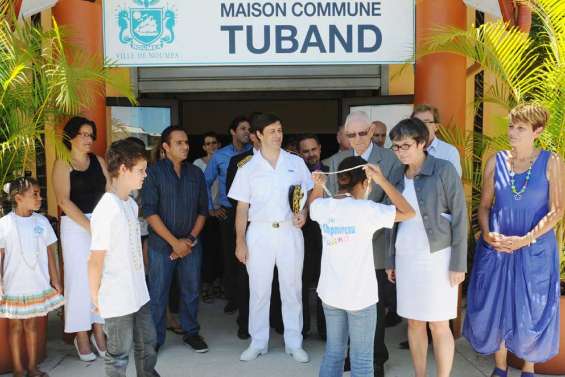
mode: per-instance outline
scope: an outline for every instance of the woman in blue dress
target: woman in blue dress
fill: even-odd
[[[537,104],[518,105],[510,112],[508,134],[511,150],[499,152],[487,162],[478,214],[482,236],[477,245],[467,298],[468,307],[463,333],[478,353],[485,354],[495,354],[495,368],[491,376],[507,377],[507,349],[525,361],[521,377],[534,377],[534,364],[548,360],[559,352],[559,264],[556,238],[553,228],[564,215],[565,189],[564,184],[565,166],[561,158],[553,153],[535,148],[535,141],[542,133],[549,117],[547,110]]]

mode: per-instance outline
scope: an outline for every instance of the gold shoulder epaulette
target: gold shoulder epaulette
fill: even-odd
[[[252,159],[252,157],[254,156],[250,155],[248,156],[247,156],[237,163],[237,167],[240,168],[243,166]]]

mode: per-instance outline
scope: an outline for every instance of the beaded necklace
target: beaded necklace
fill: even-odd
[[[525,181],[521,189],[518,192],[515,185],[515,177],[516,173],[514,171],[514,163],[512,158],[511,161],[510,177],[511,179],[511,190],[513,194],[513,198],[516,200],[521,200],[523,195],[526,191],[529,181],[531,177],[531,173],[533,165],[535,159],[531,157],[529,168],[528,168]]]
[[[18,226],[17,215],[12,211],[12,217],[16,232],[16,236],[18,239],[20,251],[21,256],[24,263],[30,270],[34,271],[39,263],[40,251],[38,238],[42,230],[37,224],[36,219],[32,217],[33,230],[34,234],[35,242],[35,250],[32,250],[33,259],[30,263],[26,257],[22,241],[20,230]]]
[[[119,204],[122,213],[124,214],[127,221],[128,229],[128,242],[130,253],[131,253],[134,270],[141,270],[143,265],[142,261],[141,238],[138,219],[134,212],[133,208],[126,202],[122,200],[119,196],[114,193]]]

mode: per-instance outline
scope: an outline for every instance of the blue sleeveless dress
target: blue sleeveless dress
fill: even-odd
[[[463,333],[476,351],[482,354],[491,354],[497,351],[503,340],[512,353],[527,361],[537,363],[546,361],[556,355],[559,349],[559,302],[560,298],[558,253],[555,232],[551,230],[538,238],[536,243],[510,253],[498,253],[481,238],[477,244],[467,295],[467,310]],[[528,187],[520,200],[516,200],[511,190],[510,175],[506,160],[509,152],[497,152],[494,178],[495,188],[495,200],[490,212],[489,230],[506,235],[522,236],[531,231],[549,211],[549,184],[546,173],[550,152],[542,150],[533,165]],[[526,178],[526,173],[515,175],[515,185],[518,191],[522,188]]]

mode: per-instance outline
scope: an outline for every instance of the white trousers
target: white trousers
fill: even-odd
[[[263,349],[268,345],[270,328],[269,321],[270,298],[274,267],[277,265],[280,290],[284,328],[284,339],[286,346],[292,349],[302,347],[302,328],[303,324],[302,309],[302,276],[304,253],[304,240],[301,230],[293,226],[291,222],[281,223],[277,229],[270,223],[262,223],[256,222],[250,224],[246,236],[249,255],[246,267],[249,275],[250,300],[249,305],[249,332],[252,339],[251,346],[257,349]]]
[[[64,332],[69,333],[73,333],[83,331],[90,331],[93,323],[104,324],[103,320],[99,315],[92,313],[93,306],[91,302],[88,278],[88,259],[90,252],[91,237],[87,231],[67,216],[61,217],[61,242],[63,254],[64,268],[65,326]],[[90,214],[85,215],[90,219]]]

